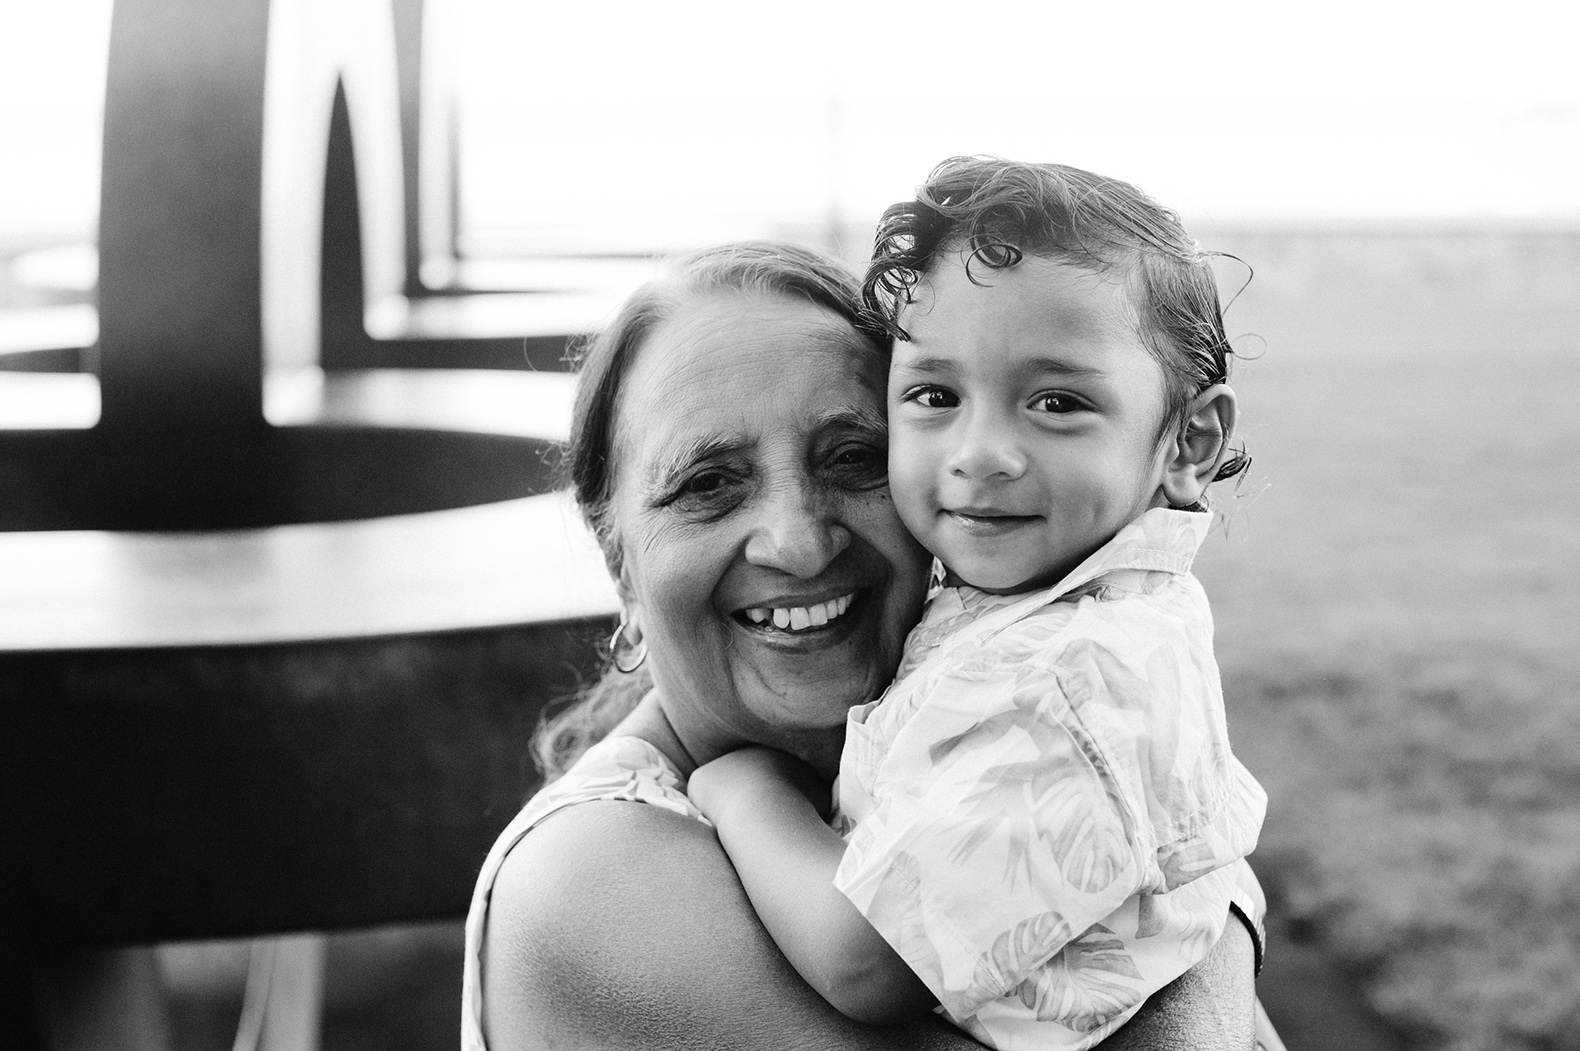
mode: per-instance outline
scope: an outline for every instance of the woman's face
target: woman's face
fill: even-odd
[[[622,584],[632,618],[648,644],[651,668],[672,723],[698,763],[745,743],[771,744],[806,756],[806,733],[842,729],[848,708],[876,696],[891,676],[923,598],[928,557],[902,528],[885,484],[884,362],[843,319],[823,307],[781,295],[719,292],[697,299],[653,330],[622,383],[615,438],[614,536],[623,553]]]

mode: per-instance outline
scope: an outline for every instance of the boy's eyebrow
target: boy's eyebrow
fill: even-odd
[[[1053,374],[1075,378],[1095,378],[1104,376],[1106,371],[1098,367],[1081,364],[1064,359],[1044,357],[1027,358],[1021,365],[1022,371],[1031,375]]]
[[[950,359],[939,357],[920,357],[912,359],[901,359],[896,357],[892,368],[912,373],[918,373],[926,375],[934,375],[954,372],[957,367],[956,363]]]
[[[1028,375],[1044,375],[1051,374],[1073,378],[1097,378],[1106,375],[1105,370],[1064,359],[1039,356],[1025,359],[1018,363],[1019,371]],[[894,368],[911,374],[932,375],[950,374],[958,369],[958,363],[948,358],[936,357],[922,357],[912,360],[895,362]]]

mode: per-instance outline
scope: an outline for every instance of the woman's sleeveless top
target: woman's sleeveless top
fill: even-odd
[[[463,977],[462,1051],[487,1051],[482,1029],[483,1007],[481,977],[483,934],[493,885],[509,851],[538,823],[567,806],[590,801],[629,801],[653,805],[708,824],[706,817],[688,799],[682,778],[662,752],[642,738],[624,735],[608,738],[590,748],[563,776],[537,793],[499,836],[486,859],[474,891],[465,927],[465,953]]]

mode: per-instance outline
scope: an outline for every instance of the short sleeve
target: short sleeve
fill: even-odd
[[[912,968],[953,1016],[966,1017],[988,1002],[1011,992],[1066,944],[1115,910],[1155,874],[1151,840],[1102,759],[1100,749],[1074,718],[1052,668],[985,657],[980,662],[952,662],[923,684],[925,698],[899,730],[876,774],[875,808],[854,830],[835,884]]]

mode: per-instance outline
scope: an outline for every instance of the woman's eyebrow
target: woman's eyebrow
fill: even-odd
[[[725,438],[719,435],[699,435],[686,440],[671,451],[653,461],[647,473],[646,483],[649,488],[664,488],[678,475],[700,462],[737,452],[749,444],[745,440]]]
[[[887,417],[881,410],[869,407],[840,406],[819,413],[812,419],[814,430],[820,431],[826,429],[856,430],[886,435],[888,428]]]

